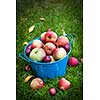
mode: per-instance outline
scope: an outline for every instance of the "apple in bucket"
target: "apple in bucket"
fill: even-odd
[[[45,32],[41,34],[40,38],[42,42],[45,42],[45,36],[46,32]]]
[[[46,56],[43,58],[43,62],[51,62],[51,60],[50,56]]]
[[[57,34],[54,32],[50,30],[52,29],[48,29],[48,30],[45,35],[45,41],[48,42],[55,42],[57,39]]]
[[[53,57],[54,56],[49,55],[51,56],[48,55],[43,58],[43,62],[54,62],[55,61]]]
[[[54,62],[55,60],[53,56],[51,55],[50,54],[51,62]]]
[[[46,55],[46,54],[43,48],[34,48],[30,53],[29,58],[35,61],[42,61],[43,59]]]
[[[26,49],[26,55],[29,56],[30,51],[31,53],[32,48],[32,44],[29,44]]]
[[[64,36],[61,36],[57,39],[56,44],[58,47],[63,46],[63,48],[66,44],[70,43],[69,42],[68,38]]]
[[[56,48],[53,53],[53,55],[54,59],[58,60],[66,56],[66,54],[67,54],[65,49],[62,47],[58,48]]]
[[[64,47],[67,52],[69,52],[70,48],[70,45],[68,44],[67,43]]]
[[[43,47],[45,51],[48,55],[52,54],[53,52],[56,48],[56,47],[53,43],[49,42],[47,43],[43,46]]]
[[[41,40],[35,40],[32,42],[32,46],[33,50],[35,48],[40,48],[44,45],[43,44]]]

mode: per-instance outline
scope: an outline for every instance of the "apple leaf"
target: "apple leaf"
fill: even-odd
[[[46,19],[42,17],[40,19],[41,21],[45,21]]]
[[[33,31],[35,27],[35,25],[31,26],[29,29],[29,33]]]
[[[29,81],[33,76],[34,75],[30,75],[26,77],[24,81],[25,83]]]
[[[28,42],[24,42],[23,45],[28,45]]]

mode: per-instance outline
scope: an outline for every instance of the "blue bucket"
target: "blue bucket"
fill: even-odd
[[[70,52],[71,52],[71,41],[70,43],[70,50],[65,57],[57,61],[53,62],[46,63],[42,62],[39,62],[31,60],[26,54],[25,52],[27,47],[27,45],[24,49],[24,53],[20,53],[19,56],[20,57],[26,61],[29,62],[30,66],[31,64],[32,69],[35,73],[36,76],[44,79],[45,78],[54,78],[64,76],[67,70],[67,64]],[[67,36],[69,37],[67,38],[71,37],[73,41],[73,36],[70,34],[64,34]],[[28,43],[29,44],[33,44],[31,43],[35,40],[33,40]],[[41,38],[36,38],[39,39]]]

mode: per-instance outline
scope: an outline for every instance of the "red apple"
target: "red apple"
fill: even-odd
[[[52,88],[49,89],[50,94],[53,96],[56,94],[56,89],[52,87]]]
[[[52,29],[48,29],[48,30],[45,35],[45,41],[48,42],[55,42],[57,39],[57,34],[54,32],[50,30]]]
[[[51,55],[50,54],[51,62],[54,62],[55,60],[53,56]]]
[[[73,67],[77,66],[78,64],[78,59],[74,57],[70,57],[68,61],[68,65],[72,66]]]
[[[63,46],[63,48],[66,44],[70,43],[69,42],[68,38],[64,36],[60,36],[57,40],[56,44],[58,47]]]
[[[70,48],[70,45],[68,44],[67,43],[64,47],[67,52],[69,52]]]
[[[32,48],[41,48],[43,45],[42,41],[40,40],[34,40],[32,43]]]
[[[61,90],[65,90],[69,89],[69,88],[71,84],[69,81],[64,78],[61,78],[58,83],[58,88]]]
[[[46,54],[43,48],[34,48],[30,53],[29,58],[35,61],[42,61],[43,59],[46,55]]]
[[[67,54],[65,49],[62,47],[58,48],[56,48],[53,53],[53,55],[54,59],[58,60],[66,56],[66,54]]]
[[[54,62],[56,60],[52,57],[54,56],[48,55],[44,57],[43,62]]]
[[[32,44],[30,44],[26,47],[29,49],[32,49]]]
[[[45,44],[43,48],[44,48],[45,52],[49,55],[53,53],[53,52],[56,48],[56,47],[53,43],[49,42]]]
[[[26,49],[26,55],[28,56],[32,49],[32,44],[29,44]]]
[[[28,57],[31,51],[31,49],[27,48],[26,49],[26,54]]]
[[[51,60],[50,56],[45,56],[43,60],[45,62],[51,62]]]
[[[42,79],[38,78],[34,78],[36,79],[33,79],[30,85],[30,87],[34,90],[39,89],[43,87],[44,87],[44,83]]]
[[[25,71],[30,71],[31,67],[30,69],[30,66],[26,65],[28,66],[25,66],[24,70],[25,68]]]
[[[45,36],[46,32],[45,32],[43,33],[42,33],[40,37],[42,42],[45,42]]]

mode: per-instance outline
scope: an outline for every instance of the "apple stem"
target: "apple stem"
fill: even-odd
[[[63,86],[59,88],[62,90],[65,90]]]
[[[51,31],[50,27],[48,30],[49,31]]]

